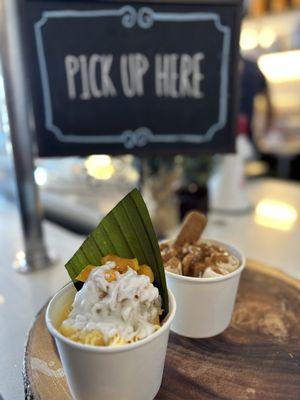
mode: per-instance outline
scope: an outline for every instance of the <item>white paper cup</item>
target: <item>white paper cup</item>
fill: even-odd
[[[170,325],[175,315],[176,305],[173,294],[169,291],[169,313],[160,329],[148,337],[137,342],[117,347],[101,347],[77,343],[63,336],[57,329],[61,324],[66,306],[72,303],[76,292],[73,284],[69,283],[54,296],[47,307],[46,316],[46,322],[48,329],[55,340],[70,390],[74,399],[80,400],[150,400],[154,398],[160,387],[161,383],[167,347]]]
[[[208,239],[210,242],[223,247],[230,253],[237,257],[240,262],[240,267],[233,272],[220,277],[210,278],[198,278],[183,276],[166,271],[166,275],[168,287],[173,293],[176,299],[177,309],[175,317],[171,326],[171,330],[178,334],[192,338],[205,338],[217,335],[224,331],[230,324],[238,287],[241,273],[245,266],[245,258],[242,252],[238,250],[234,247],[218,241]]]

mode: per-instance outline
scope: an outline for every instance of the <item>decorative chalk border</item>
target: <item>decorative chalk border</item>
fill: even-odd
[[[52,132],[60,142],[83,143],[104,143],[102,144],[118,143],[123,144],[126,148],[131,149],[135,147],[142,147],[149,143],[164,143],[181,142],[198,144],[211,141],[217,131],[223,128],[227,121],[227,98],[230,43],[231,31],[230,27],[221,24],[219,15],[215,13],[199,12],[178,13],[162,12],[156,12],[148,7],[143,7],[136,9],[131,6],[127,5],[117,9],[82,11],[72,10],[50,11],[46,11],[42,13],[42,18],[34,24],[39,64],[41,74],[45,115],[45,126],[47,130]],[[54,124],[49,82],[42,33],[42,29],[46,24],[50,18],[81,18],[84,17],[98,18],[103,17],[120,17],[122,25],[126,28],[129,29],[136,25],[143,29],[150,29],[155,22],[163,22],[170,21],[174,22],[199,21],[210,21],[214,22],[215,28],[219,31],[223,33],[223,44],[221,60],[221,78],[219,94],[219,116],[218,121],[208,128],[205,134],[195,134],[191,133],[177,134],[154,134],[148,127],[141,127],[134,131],[127,130],[119,135],[90,135],[86,136],[80,135],[65,135],[59,127]]]

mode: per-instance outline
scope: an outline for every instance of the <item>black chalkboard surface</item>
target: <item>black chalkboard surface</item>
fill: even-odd
[[[40,156],[73,155],[84,155],[94,153],[172,154],[177,153],[224,152],[233,150],[234,146],[236,91],[237,78],[236,71],[240,17],[240,8],[237,2],[231,1],[195,2],[191,3],[175,2],[137,2],[133,3],[92,1],[48,1],[26,0],[26,20],[28,34],[28,60],[39,151]]]

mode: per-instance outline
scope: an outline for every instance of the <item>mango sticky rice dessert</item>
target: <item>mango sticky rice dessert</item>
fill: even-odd
[[[154,276],[150,267],[146,265],[139,266],[136,259],[126,259],[111,255],[102,258],[102,265],[97,267],[87,266],[76,279],[85,283],[76,295],[69,315],[62,323],[60,330],[63,335],[77,342],[101,346],[112,346],[128,344],[147,337],[160,328],[159,318],[162,313],[160,296],[158,290],[153,284]]]
[[[167,290],[165,272],[158,243],[147,208],[139,191],[134,189],[117,204],[102,220],[65,265],[71,281],[54,296],[47,307],[46,316],[46,324],[55,341],[61,360],[72,397],[77,400],[121,399],[140,400],[154,399],[161,385],[170,327],[175,315],[176,305],[173,294]]]

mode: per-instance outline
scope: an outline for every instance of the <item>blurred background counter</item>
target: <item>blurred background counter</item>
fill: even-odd
[[[297,217],[300,213],[300,184],[295,182],[287,182],[282,180],[266,178],[247,181],[246,191],[253,210],[245,213],[224,213],[208,212],[209,221],[205,233],[205,237],[217,239],[234,244],[242,249],[247,256],[275,267],[279,267],[300,279],[300,271],[298,263],[300,256],[300,249],[298,245],[300,236],[300,223]],[[80,226],[89,231],[93,229],[110,208],[114,206],[123,194],[114,192],[110,197],[105,189],[98,188],[98,196],[73,195],[69,199],[58,194],[44,193],[42,198],[47,214],[56,216],[57,220],[61,217],[67,225],[75,224],[80,230]],[[169,235],[173,236],[176,232],[176,228],[170,230]]]
[[[198,192],[194,199],[193,194],[195,183],[188,184],[191,203],[187,203],[186,194],[182,195],[182,180],[172,170],[166,175],[173,183],[173,188],[168,188],[165,193],[159,185],[158,190],[159,198],[149,192],[152,187],[148,182],[157,181],[157,175],[147,177],[143,187],[144,196],[160,239],[174,236],[180,221],[188,206],[208,211],[208,224],[204,236],[226,241],[240,247],[247,256],[276,267],[284,268],[288,272],[300,278],[298,264],[300,249],[298,245],[300,234],[300,182],[262,176],[247,178],[244,183],[245,198],[251,206],[241,210],[231,210],[220,212],[209,210],[209,194],[208,190],[199,200]],[[36,179],[40,188],[41,199],[46,219],[68,230],[74,234],[87,235],[123,196],[134,187],[139,185],[139,173],[131,156],[112,158],[105,156],[96,156],[88,161],[78,158],[44,161],[36,168]],[[8,200],[10,204],[16,204],[15,192],[10,177],[2,181],[2,198]],[[97,180],[86,172],[87,165],[91,174],[97,175]],[[109,179],[98,179],[113,172]],[[165,219],[165,223],[161,223],[161,218]]]

